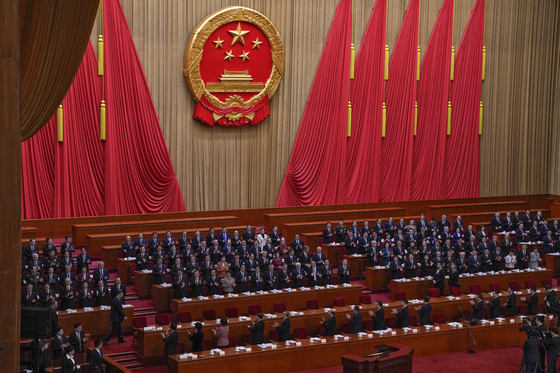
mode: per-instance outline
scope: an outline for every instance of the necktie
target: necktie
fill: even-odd
[[[27,299],[30,299],[31,295],[31,291],[29,294],[28,292],[28,295]]]

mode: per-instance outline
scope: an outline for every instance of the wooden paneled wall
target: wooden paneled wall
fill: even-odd
[[[339,0],[168,0],[121,0],[151,91],[154,102],[188,210],[246,208],[274,206],[289,159],[319,59]],[[558,2],[554,0],[487,0],[486,13],[485,43],[488,50],[486,80],[483,84],[484,128],[482,137],[481,196],[548,193],[550,166],[560,163],[560,157],[552,159],[553,135],[560,139],[560,132],[552,130],[552,102],[555,95],[553,76],[558,75]],[[243,5],[257,10],[269,17],[280,33],[284,44],[286,65],[284,78],[270,105],[271,117],[258,125],[238,128],[210,127],[192,119],[194,105],[182,75],[184,51],[192,31],[201,20],[213,11],[229,5]],[[420,41],[421,52],[425,50],[443,0],[423,0],[421,4]],[[409,0],[390,0],[388,4],[387,41],[392,53]],[[354,0],[353,41],[358,51],[375,0]],[[457,50],[475,0],[455,0],[453,44]],[[91,40],[97,41],[98,25],[96,20]],[[551,192],[560,194],[559,186]]]

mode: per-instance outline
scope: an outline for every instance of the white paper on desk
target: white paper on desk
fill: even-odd
[[[378,334],[384,334],[389,333],[393,330],[390,328],[388,328],[384,330],[373,331],[373,333]]]
[[[446,323],[449,325],[453,327],[459,327],[463,324],[461,324],[457,322],[449,322],[451,323]]]
[[[239,316],[238,320],[241,321],[250,321],[251,319],[250,317],[244,316]]]
[[[428,324],[423,326],[427,329],[434,328],[434,326],[430,325],[428,325]]]
[[[273,314],[271,314],[265,313],[267,314],[263,315],[267,318],[273,318],[277,316]]]
[[[248,296],[252,295],[251,294],[250,292],[244,292],[241,294]]]
[[[406,327],[404,327],[402,328],[403,332],[405,332],[412,331],[412,328]]]
[[[495,319],[499,322],[505,322],[505,318],[499,317],[498,317]]]
[[[480,321],[482,325],[483,324],[490,323],[490,321],[485,319],[481,319]]]

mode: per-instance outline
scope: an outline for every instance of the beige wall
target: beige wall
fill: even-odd
[[[274,205],[291,152],[322,49],[339,0],[121,0],[152,94],[154,102],[188,210],[263,207]],[[553,134],[560,141],[560,131],[552,131],[552,102],[554,96],[554,78],[558,73],[558,32],[559,6],[555,0],[487,0],[485,39],[488,52],[486,80],[483,84],[483,99],[485,111],[481,156],[481,196],[495,195],[545,193],[549,192],[549,174],[545,171],[560,161],[549,156],[553,146]],[[271,20],[281,34],[285,50],[285,75],[276,94],[270,104],[271,117],[258,125],[238,128],[210,127],[192,119],[194,105],[182,75],[184,51],[193,28],[211,12],[230,5],[243,5],[261,12]],[[443,0],[421,0],[420,45],[424,52]],[[387,41],[392,52],[409,0],[388,0]],[[358,51],[375,0],[354,0],[353,40]],[[457,49],[475,0],[456,0],[454,19],[454,44]],[[550,189],[560,195],[560,187],[551,182]],[[97,23],[91,38],[97,41],[98,29]],[[560,118],[557,108],[556,119]]]

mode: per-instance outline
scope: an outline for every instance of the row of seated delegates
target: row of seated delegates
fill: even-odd
[[[105,281],[99,280],[94,289],[90,288],[90,284],[87,282],[75,285],[67,278],[64,283],[57,292],[49,282],[44,283],[41,290],[30,283],[27,284],[25,289],[22,293],[21,300],[22,306],[33,307],[49,307],[53,301],[60,300],[61,310],[98,306],[107,306],[110,299],[116,297],[119,291],[122,291],[124,295],[121,302],[125,304],[126,287],[122,282],[120,278],[116,279],[114,284],[109,287]]]
[[[39,249],[34,238],[31,238],[28,246],[24,247],[22,250],[22,257],[26,257],[25,262],[31,262],[33,254],[40,255]],[[67,252],[71,258],[73,253],[74,253],[76,249],[74,245],[71,241],[71,236],[65,236],[65,242],[61,244],[60,249],[61,257]],[[44,258],[49,257],[49,253],[54,252],[56,256],[58,254],[56,246],[52,242],[52,238],[47,238],[47,242],[45,246],[43,246],[42,253]]]
[[[172,285],[174,289],[174,298],[179,299],[187,297],[187,288],[191,288],[191,297],[197,297],[203,295],[202,288],[206,286],[208,295],[217,295],[221,286],[224,294],[237,292],[242,293],[249,290],[254,291],[278,289],[284,289],[290,287],[297,288],[306,286],[319,286],[332,285],[332,277],[335,273],[327,258],[324,265],[319,268],[313,260],[309,269],[303,269],[301,263],[296,263],[296,269],[290,272],[285,262],[280,271],[274,271],[274,264],[269,264],[268,269],[261,272],[260,267],[255,267],[254,272],[247,271],[245,264],[241,264],[239,271],[234,275],[232,270],[227,270],[225,277],[219,277],[215,269],[211,269],[209,276],[204,277],[198,269],[194,270],[190,277],[183,269],[179,268],[176,275],[172,277]],[[351,273],[345,259],[337,272],[340,283],[349,283]],[[164,278],[156,277],[154,283],[163,283]],[[158,272],[157,276],[162,276]]]
[[[89,254],[87,254],[87,250],[85,247],[80,250],[80,254],[76,258],[72,258],[71,253],[67,251],[63,252],[60,258],[57,255],[56,250],[51,250],[41,261],[38,253],[32,253],[29,261],[25,261],[27,258],[27,254],[22,261],[22,269],[30,269],[31,266],[36,266],[39,271],[45,271],[49,268],[53,268],[55,272],[61,273],[65,271],[65,267],[69,266],[79,274],[84,267],[88,270],[91,263],[91,258]],[[32,244],[35,240],[33,238],[31,242]]]
[[[64,334],[64,329],[58,326],[52,339],[53,360],[61,360],[61,371],[64,373],[76,372],[77,366],[75,356],[77,354],[85,353],[88,346],[88,339],[82,329],[81,323],[74,324],[74,331],[70,333],[68,339]],[[102,340],[94,340],[94,349],[91,353],[89,371],[92,373],[100,373],[103,371],[102,364],[103,366]],[[42,343],[43,351],[47,349],[49,345],[47,340]]]

